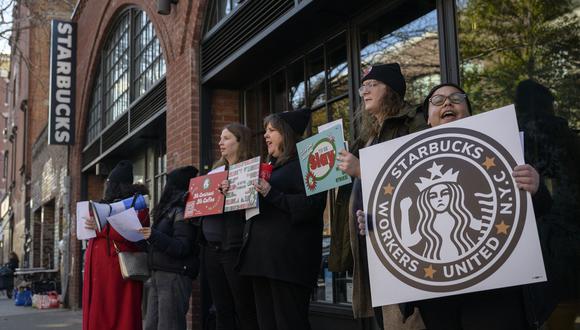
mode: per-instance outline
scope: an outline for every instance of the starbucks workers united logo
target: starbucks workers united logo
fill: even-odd
[[[463,128],[446,128],[427,133],[408,142],[390,157],[380,171],[372,187],[369,202],[369,237],[376,253],[384,266],[401,281],[419,289],[435,292],[446,292],[464,289],[482,281],[495,272],[511,254],[521,235],[526,217],[526,195],[519,190],[511,174],[516,162],[498,142],[481,133]]]

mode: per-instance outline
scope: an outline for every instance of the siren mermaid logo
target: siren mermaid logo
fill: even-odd
[[[308,157],[308,171],[305,178],[306,185],[310,191],[315,190],[318,182],[328,176],[331,172],[335,164],[336,156],[336,147],[334,138],[331,136],[319,140],[312,148]]]
[[[507,259],[515,247],[522,233],[526,214],[526,197],[518,188],[511,174],[515,161],[502,145],[484,134],[463,128],[447,128],[426,133],[408,142],[390,157],[380,171],[372,187],[369,202],[369,237],[376,253],[385,267],[400,280],[414,287],[428,291],[441,292],[461,290],[480,282],[495,272]]]

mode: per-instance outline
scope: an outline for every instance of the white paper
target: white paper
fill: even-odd
[[[334,121],[323,124],[319,126],[318,127],[318,131],[319,133],[328,129],[334,126],[339,125],[342,131],[343,129],[343,122],[342,118]]]
[[[508,106],[369,147],[360,150],[363,196],[368,232],[366,236],[372,304],[378,306],[486,290],[544,281],[546,278],[530,193],[518,190],[511,175],[514,166],[524,164],[521,142],[513,106]],[[448,188],[447,201],[440,209],[433,196],[438,196],[435,187],[454,182],[456,188]],[[455,238],[451,233],[469,234],[472,241],[463,252],[457,243],[463,243],[463,238]],[[462,221],[457,215],[456,208],[468,219],[466,229],[448,230]],[[448,140],[452,149],[455,141],[455,151],[441,147]],[[453,202],[462,198],[457,196],[463,194],[462,205]],[[439,245],[439,249],[428,248]],[[494,247],[496,240],[501,243]],[[429,240],[430,235],[436,239]]]
[[[225,165],[223,165],[218,167],[214,169],[213,169],[207,174],[211,174],[225,171]]]
[[[318,126],[318,131],[319,133],[329,129],[334,126],[340,126],[340,130],[344,133],[344,129],[343,122],[342,118],[341,118],[334,121]],[[344,146],[346,151],[349,151],[349,145],[347,140],[344,140]]]
[[[129,241],[136,242],[144,239],[143,234],[137,231],[142,228],[140,221],[134,208],[130,208],[122,212],[106,218],[108,221],[119,234]]]
[[[255,216],[260,214],[259,205],[258,207],[247,209],[245,211],[245,217],[246,221]]]
[[[89,205],[89,201],[82,201],[77,203],[76,210],[76,232],[78,240],[85,240],[90,239],[96,237],[96,231],[85,228],[85,221],[90,218]]]

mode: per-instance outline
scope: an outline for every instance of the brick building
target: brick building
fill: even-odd
[[[50,19],[55,18],[68,18],[73,9],[68,2],[38,1],[16,1],[13,10],[13,27],[10,39],[11,52],[6,101],[7,111],[3,112],[5,128],[4,135],[6,141],[3,149],[4,159],[3,173],[6,173],[6,197],[3,204],[4,247],[3,251],[4,259],[11,250],[15,251],[20,258],[20,268],[41,267],[47,269],[58,270],[65,259],[55,253],[58,249],[58,243],[62,238],[59,234],[67,231],[69,227],[62,216],[65,208],[61,197],[68,189],[67,185],[59,184],[67,173],[67,147],[48,147],[46,133],[48,113],[48,89],[50,37]]]
[[[242,121],[256,132],[256,151],[262,153],[261,120],[266,114],[310,106],[314,111],[309,133],[315,132],[318,125],[339,118],[344,120],[347,135],[354,136],[357,132],[351,124],[360,102],[358,91],[362,68],[388,60],[401,62],[406,81],[409,102],[418,103],[431,87],[442,81],[460,82],[472,70],[485,70],[497,54],[485,53],[478,57],[468,57],[461,39],[478,27],[477,23],[460,25],[468,10],[463,1],[442,0],[432,1],[320,0],[239,1],[229,0],[171,1],[169,15],[157,14],[157,0],[80,0],[71,18],[78,24],[76,123],[76,144],[71,146],[69,159],[71,207],[79,200],[99,199],[104,180],[112,167],[121,159],[130,159],[135,167],[135,178],[149,187],[154,202],[163,188],[165,172],[179,166],[193,164],[206,172],[215,159],[216,144],[221,128],[231,121]],[[327,264],[331,234],[330,220],[334,207],[334,200],[329,200],[329,209],[326,213],[321,274],[312,298],[311,318],[314,329],[374,329],[373,320],[353,320],[351,311],[352,293],[352,272],[348,268],[332,272]],[[83,244],[75,239],[73,229],[71,244],[71,279],[69,301],[73,307],[80,307],[82,282]],[[201,300],[204,286],[196,281],[192,303],[192,329],[200,329],[206,305]],[[474,86],[474,100],[484,86]],[[503,103],[512,101],[501,95]]]
[[[0,167],[1,171],[0,184],[0,264],[4,264],[4,251],[11,249],[10,245],[9,216],[4,222],[4,216],[8,214],[9,206],[9,198],[6,192],[8,187],[9,157],[10,142],[8,138],[10,129],[9,122],[10,109],[8,101],[9,91],[8,80],[10,65],[10,56],[7,54],[0,54],[0,130],[2,133],[2,138],[0,141]],[[3,238],[6,233],[6,240]],[[6,241],[6,248],[3,246]]]

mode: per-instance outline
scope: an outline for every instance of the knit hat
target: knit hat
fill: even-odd
[[[192,166],[185,166],[176,169],[167,174],[167,181],[166,186],[172,186],[178,190],[182,190],[183,191],[188,190],[190,179],[195,177],[199,173],[198,169]]]
[[[282,120],[288,124],[297,135],[302,136],[310,120],[311,114],[311,108],[303,108],[298,110],[282,112],[277,114]]]
[[[377,80],[389,86],[393,90],[401,96],[403,100],[406,92],[406,84],[403,75],[402,76],[400,65],[397,63],[389,63],[387,64],[383,64],[373,65],[365,74],[362,79],[362,82],[372,79]]]
[[[110,182],[124,183],[131,184],[133,183],[133,167],[131,162],[127,160],[122,160],[115,166],[109,175],[108,180]]]
[[[428,120],[429,114],[429,100],[437,90],[443,87],[448,86],[453,87],[457,89],[462,93],[467,95],[467,94],[461,87],[456,84],[452,83],[443,83],[433,87],[428,94],[423,103],[423,113],[425,120]],[[468,97],[467,96],[465,100],[466,102],[469,114],[472,115],[472,110],[470,102]]]

